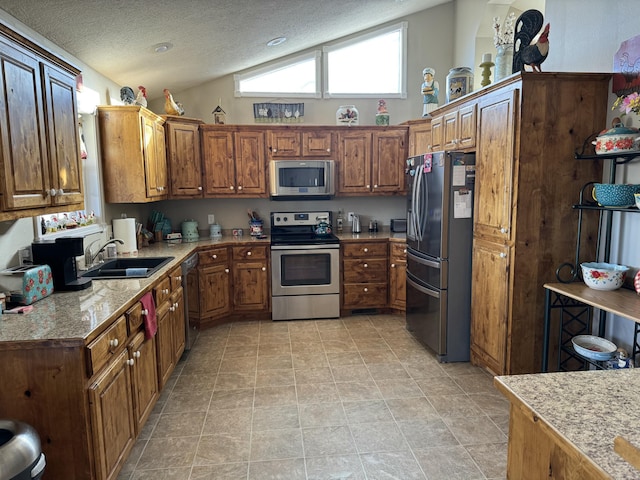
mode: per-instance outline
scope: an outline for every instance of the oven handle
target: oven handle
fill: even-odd
[[[337,244],[317,244],[313,245],[271,245],[271,250],[294,250],[292,251],[301,250],[316,250],[339,249],[341,245]]]

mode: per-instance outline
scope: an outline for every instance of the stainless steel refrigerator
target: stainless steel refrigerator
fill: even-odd
[[[435,352],[441,362],[468,361],[470,356],[470,310],[473,213],[473,199],[475,175],[475,155],[461,152],[436,152],[407,158],[407,171],[409,187],[407,217],[407,299],[406,316],[407,328],[417,339]]]

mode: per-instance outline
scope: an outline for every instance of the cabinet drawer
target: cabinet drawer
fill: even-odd
[[[372,284],[344,284],[344,306],[350,308],[363,308],[386,307],[387,303],[387,283],[374,283]]]
[[[387,256],[387,242],[370,242],[368,243],[345,243],[343,249],[343,257],[368,257]]]
[[[156,308],[166,301],[168,301],[171,289],[171,281],[170,277],[167,277],[161,281],[154,289],[154,295]]]
[[[92,376],[102,368],[112,357],[116,353],[124,346],[127,339],[127,323],[124,315],[116,320],[107,330],[100,335],[86,347],[88,362],[88,375]]]
[[[176,290],[182,286],[182,270],[180,266],[179,266],[169,273],[170,283],[170,287],[172,292]]]
[[[227,248],[218,248],[209,250],[198,252],[198,260],[199,264],[204,266],[225,263],[228,261],[228,252]]]
[[[396,264],[400,263],[402,264],[406,264],[406,256],[407,248],[405,244],[395,243],[390,243],[390,252],[391,262]]]
[[[142,313],[142,305],[139,301],[135,305],[125,312],[125,316],[127,323],[128,336],[134,334],[139,329],[143,322]]]
[[[232,247],[232,256],[233,260],[243,260],[247,259],[251,260],[256,259],[267,259],[267,246],[238,246],[236,247]]]
[[[343,261],[343,267],[344,283],[385,282],[387,278],[387,263],[386,259],[364,259],[350,260],[348,259]]]

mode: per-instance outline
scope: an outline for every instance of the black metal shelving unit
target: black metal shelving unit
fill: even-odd
[[[581,366],[581,370],[593,366],[599,369],[605,368],[606,362],[593,361],[578,354],[573,348],[571,338],[576,335],[590,334],[594,308],[581,302],[558,293],[546,290],[546,324],[552,310],[560,310],[560,330],[558,358],[558,370],[576,369],[570,367]],[[560,265],[556,271],[557,280],[562,283],[570,283],[582,280],[580,266],[580,249],[582,237],[583,216],[586,212],[597,211],[599,215],[596,251],[603,262],[610,262],[611,235],[614,213],[639,213],[640,209],[633,207],[602,207],[593,200],[591,193],[594,181],[584,185],[580,192],[579,202],[571,207],[578,211],[578,222],[574,263],[567,262]],[[608,183],[615,183],[617,166],[640,160],[640,151],[631,152],[596,155],[591,145],[592,136],[586,140],[580,152],[576,152],[574,156],[576,160],[592,161],[597,160],[609,161]],[[605,335],[607,310],[599,308],[598,335],[602,337]],[[632,359],[640,350],[640,324],[635,323]],[[546,370],[547,359],[543,359],[543,370]],[[548,350],[547,344],[544,350]]]

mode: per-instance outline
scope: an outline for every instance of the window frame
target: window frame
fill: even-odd
[[[246,97],[293,98],[322,98],[322,90],[321,83],[322,77],[321,73],[322,69],[322,51],[315,50],[272,62],[266,65],[251,69],[243,73],[233,75],[234,81],[234,97]],[[315,93],[289,92],[240,92],[240,81],[277,70],[308,59],[313,59],[315,63]]]
[[[323,66],[322,70],[323,78],[323,98],[378,98],[382,97],[389,98],[396,98],[407,99],[407,40],[408,22],[406,21],[380,28],[377,28],[366,33],[353,36],[345,40],[340,40],[323,47]],[[329,62],[328,57],[329,53],[373,38],[400,30],[401,56],[399,69],[400,83],[400,93],[394,93],[386,92],[372,93],[332,93],[328,91]]]

